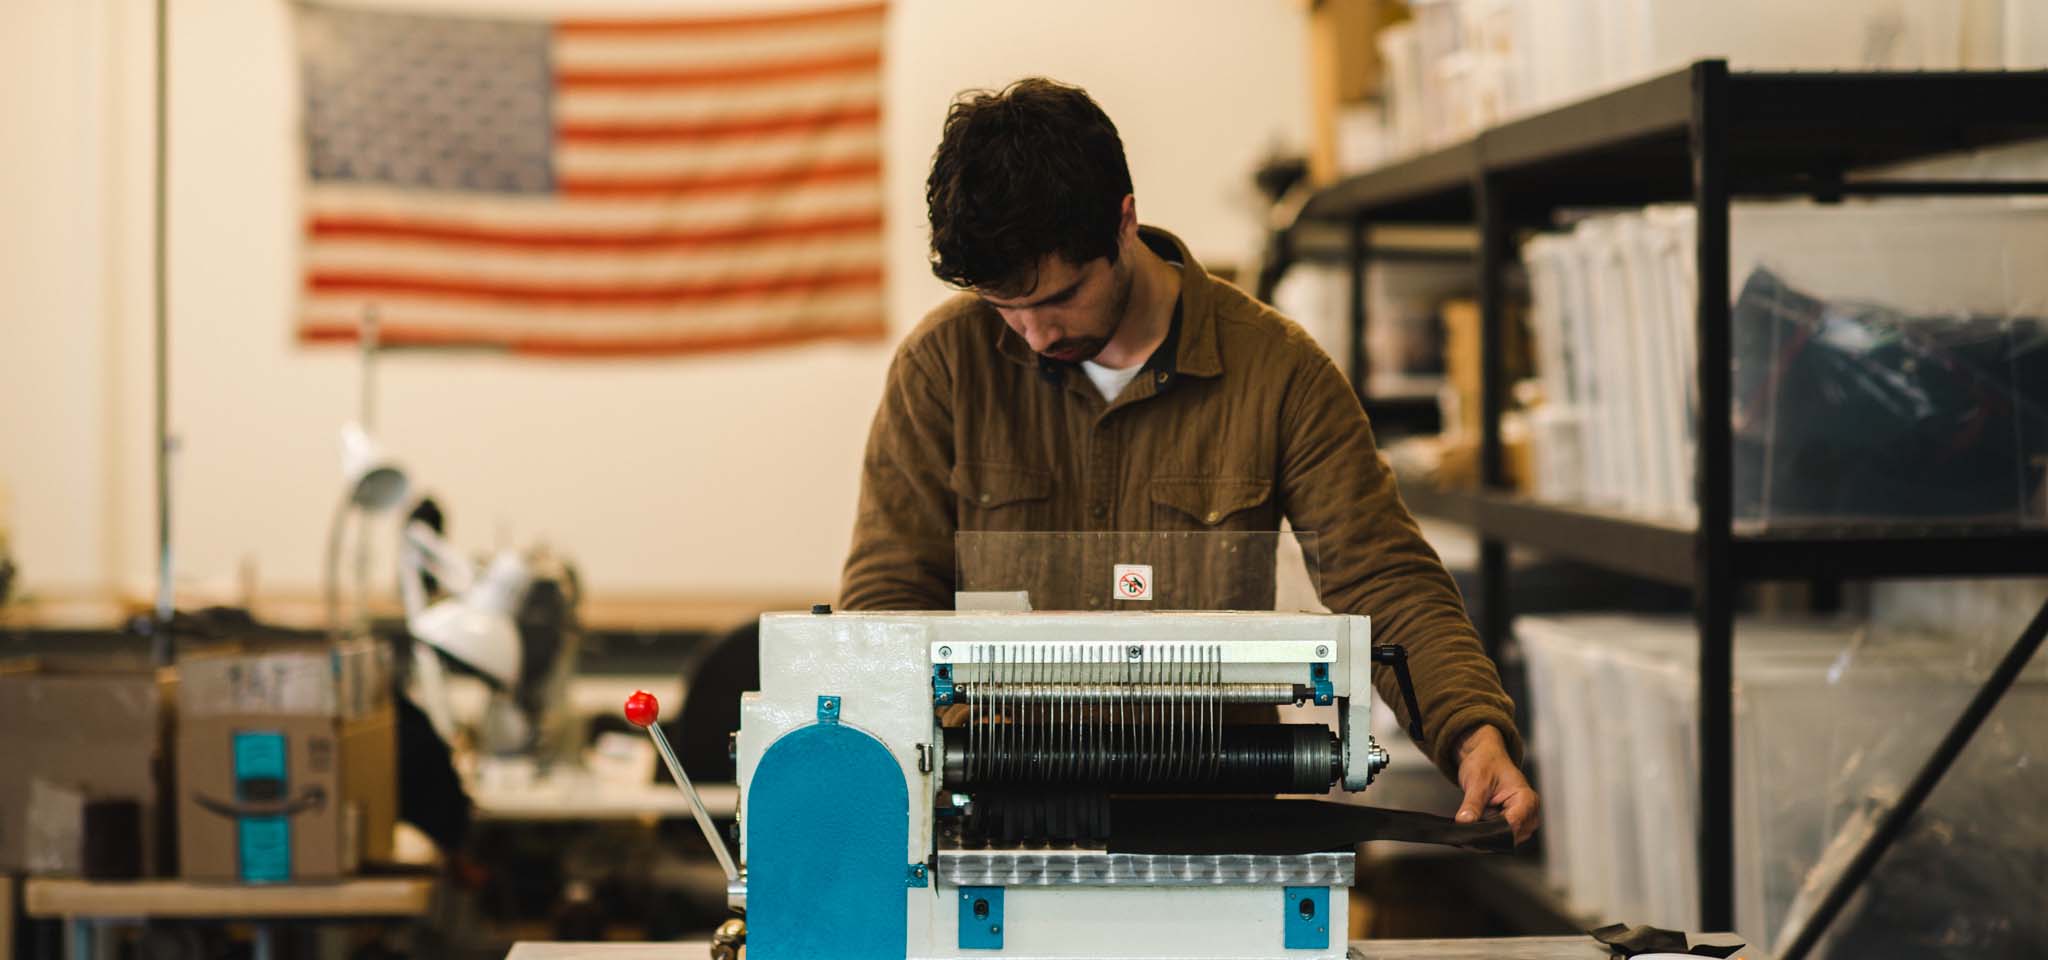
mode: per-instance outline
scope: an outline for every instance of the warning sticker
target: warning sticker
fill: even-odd
[[[1112,591],[1113,599],[1129,601],[1148,601],[1152,599],[1153,579],[1152,566],[1143,564],[1116,564],[1113,571],[1114,581]]]

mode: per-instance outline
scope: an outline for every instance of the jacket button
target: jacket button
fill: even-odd
[[[1221,515],[1219,511],[1210,511],[1205,518],[1206,522],[1211,523],[1216,523],[1221,519]]]
[[[984,492],[979,495],[978,499],[980,503],[985,504],[989,503],[992,499],[991,494]]]

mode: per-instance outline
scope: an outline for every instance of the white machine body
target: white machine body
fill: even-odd
[[[837,816],[851,800],[832,779],[839,748],[800,762],[818,778],[767,769],[765,758],[796,733],[830,724],[872,739],[893,761],[905,785],[903,956],[914,958],[1320,958],[1344,958],[1353,857],[1349,852],[1296,856],[1138,855],[1066,845],[952,847],[940,822],[954,812],[941,722],[951,697],[987,696],[985,689],[1085,706],[1111,687],[1132,696],[1225,699],[1218,691],[1296,690],[1340,710],[1330,778],[1347,790],[1363,790],[1385,758],[1369,737],[1371,647],[1367,617],[1237,612],[769,614],[760,621],[760,690],[744,695],[737,744],[741,860],[746,873],[750,957],[774,960],[808,935],[798,924],[837,924],[828,901],[841,895],[839,837],[867,832],[836,825],[819,837],[806,836],[805,811]],[[793,842],[815,850],[816,877],[787,877],[802,852],[782,848]],[[1015,710],[986,722],[988,730],[1014,729]],[[879,826],[894,843],[892,805]],[[878,952],[894,952],[894,939],[879,936]],[[822,903],[816,915],[791,904]],[[836,955],[862,955],[856,942]]]

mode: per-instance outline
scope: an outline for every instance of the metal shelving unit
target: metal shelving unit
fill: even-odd
[[[1733,520],[1729,209],[1733,198],[1802,196],[1829,202],[1860,195],[2048,195],[2048,181],[1874,180],[1867,171],[1908,161],[2048,136],[2048,73],[1732,73],[1723,60],[1702,63],[1483,132],[1465,141],[1331,184],[1306,200],[1294,225],[1276,240],[1276,280],[1298,249],[1330,250],[1330,229],[1339,229],[1352,276],[1350,365],[1355,376],[1363,373],[1364,269],[1372,254],[1367,238],[1375,227],[1412,224],[1475,224],[1483,364],[1481,475],[1485,489],[1477,493],[1404,492],[1420,511],[1468,524],[1481,536],[1482,633],[1496,650],[1509,631],[1507,546],[1511,543],[1693,590],[1699,637],[1701,797],[1700,882],[1703,929],[1733,928],[1732,641],[1739,586],[1756,580],[2048,574],[2048,530],[1958,525],[1811,526],[1744,533]],[[1499,419],[1506,401],[1504,275],[1515,262],[1518,233],[1549,226],[1560,209],[1660,203],[1692,202],[1697,233],[1698,523],[1688,526],[1572,505],[1539,503],[1507,493]]]

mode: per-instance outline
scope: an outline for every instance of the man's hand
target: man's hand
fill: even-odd
[[[1467,735],[1459,748],[1458,780],[1464,794],[1463,801],[1455,816],[1457,823],[1470,823],[1497,812],[1506,818],[1513,830],[1516,844],[1524,843],[1539,826],[1539,797],[1510,758],[1500,731],[1490,725],[1480,727]]]

